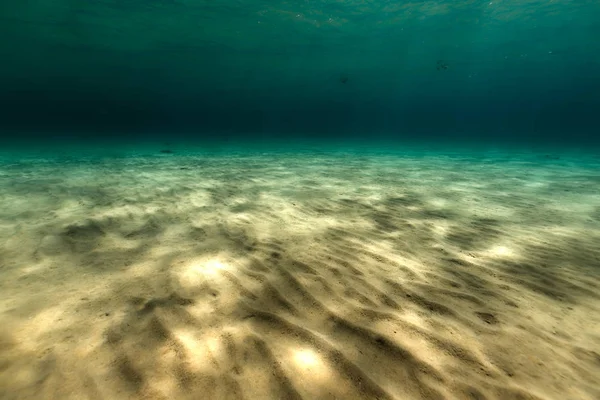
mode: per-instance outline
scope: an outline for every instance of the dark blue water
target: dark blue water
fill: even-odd
[[[548,1],[343,1],[205,1],[161,0],[146,1],[86,0],[4,2],[0,7],[0,125],[4,145],[17,141],[31,146],[75,142],[81,144],[103,141],[143,144],[147,142],[213,142],[266,143],[308,140],[312,142],[385,141],[437,143],[553,145],[583,147],[599,144],[598,114],[600,99],[600,3],[588,0]]]

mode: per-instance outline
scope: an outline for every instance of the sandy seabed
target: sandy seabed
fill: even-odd
[[[600,164],[577,165],[557,158],[493,158],[445,156],[324,155],[184,156],[166,154],[156,157],[54,162],[43,160],[0,164],[0,399],[555,399],[600,400]]]

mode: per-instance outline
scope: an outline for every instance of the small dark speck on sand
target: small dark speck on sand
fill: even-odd
[[[160,153],[167,154],[173,154],[173,151],[169,149],[162,149],[161,148]]]

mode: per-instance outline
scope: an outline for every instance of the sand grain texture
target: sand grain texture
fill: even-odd
[[[226,157],[168,156],[66,163],[32,162],[0,166],[0,294],[0,399],[14,399],[599,399],[600,395],[600,201],[597,165],[575,166],[562,161],[425,156],[277,155]]]

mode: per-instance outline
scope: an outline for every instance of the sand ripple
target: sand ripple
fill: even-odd
[[[109,165],[51,165],[25,173],[27,167],[7,169],[2,175],[1,239],[7,244],[0,249],[0,398],[5,399],[221,399],[600,399],[600,229],[598,193],[581,183],[594,176],[592,170],[504,163],[499,170],[485,162],[434,158],[358,158],[355,162],[343,157],[266,158],[201,160],[187,157]],[[577,174],[576,184],[568,185],[570,175]]]

